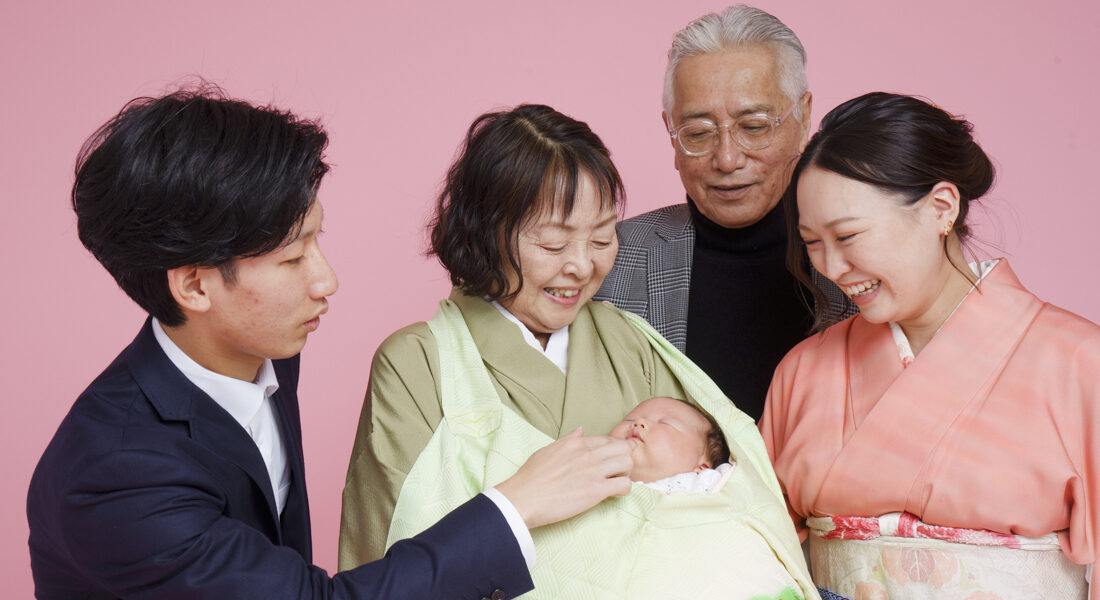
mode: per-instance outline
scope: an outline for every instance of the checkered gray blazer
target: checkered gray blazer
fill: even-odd
[[[665,207],[622,221],[618,226],[619,248],[614,267],[593,299],[610,302],[620,309],[637,314],[647,320],[663,336],[682,352],[686,346],[688,301],[695,232],[688,205],[684,203]],[[816,270],[812,272],[814,280],[825,292],[830,304],[829,322],[835,322],[857,313],[856,309],[844,293]]]

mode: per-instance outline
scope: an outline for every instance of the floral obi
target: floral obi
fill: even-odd
[[[1088,584],[1085,578],[1085,566],[1073,563],[1062,553],[1055,533],[1033,538],[989,531],[931,525],[908,513],[892,513],[877,517],[808,517],[811,570],[816,584],[856,600],[907,600],[933,598],[940,600],[1003,600],[1049,598],[1083,600],[1088,597]]]

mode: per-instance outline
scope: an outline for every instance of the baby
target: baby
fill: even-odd
[[[631,480],[648,484],[685,473],[699,473],[727,462],[729,450],[721,430],[713,420],[687,402],[667,397],[655,397],[640,403],[609,433],[610,437],[625,440],[632,445],[633,470],[629,475]]]

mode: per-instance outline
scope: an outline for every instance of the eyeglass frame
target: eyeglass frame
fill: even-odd
[[[732,121],[720,125],[708,119],[686,122],[675,128],[671,128],[671,117],[666,117],[670,137],[676,140],[678,148],[687,156],[700,157],[708,155],[715,151],[721,138],[717,137],[713,147],[703,152],[698,153],[687,150],[682,140],[678,137],[680,132],[686,127],[703,123],[709,123],[713,125],[717,133],[721,133],[722,129],[728,130],[732,138],[742,149],[750,151],[757,151],[765,149],[771,145],[774,140],[774,131],[792,115],[795,108],[800,102],[801,98],[791,103],[789,107],[780,116],[774,117],[767,113],[755,113],[743,115]],[[747,146],[733,132],[732,127],[745,118],[762,118],[767,120],[770,126],[768,142],[762,146],[754,147]]]

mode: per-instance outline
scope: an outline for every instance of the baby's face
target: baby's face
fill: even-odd
[[[670,398],[651,398],[638,405],[608,434],[613,438],[625,440],[631,444],[634,467],[629,477],[634,481],[651,482],[681,473],[700,470],[708,466],[705,455],[705,440],[711,426],[703,415],[691,406],[681,401]]]

